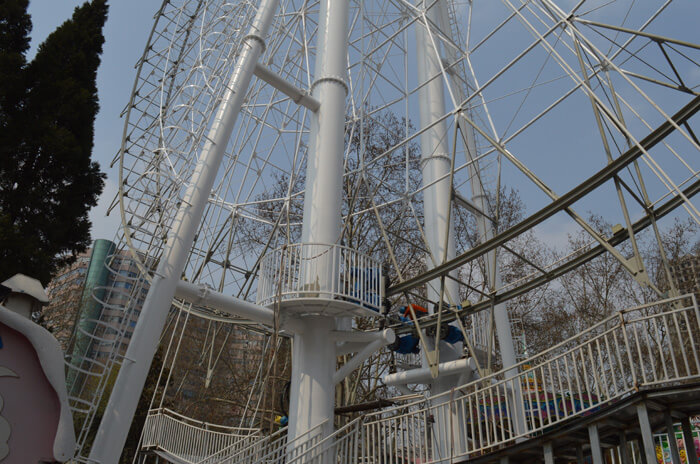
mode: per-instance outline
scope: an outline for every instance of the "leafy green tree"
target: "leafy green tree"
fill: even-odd
[[[91,161],[94,134],[93,123],[99,108],[96,83],[96,76],[104,41],[102,29],[106,20],[108,7],[105,0],[93,0],[76,8],[72,17],[58,28],[41,44],[33,61],[27,63],[25,55],[28,48],[31,23],[27,10],[29,0],[5,0],[0,6],[0,146],[0,280],[20,272],[34,276],[46,284],[58,267],[73,261],[76,254],[86,249],[90,242],[89,209],[96,205],[104,183],[104,176],[96,162]]]
[[[4,128],[12,116],[16,114],[24,91],[23,72],[26,65],[25,53],[29,48],[29,34],[31,30],[31,21],[27,12],[28,0],[8,0],[0,3],[0,125]]]

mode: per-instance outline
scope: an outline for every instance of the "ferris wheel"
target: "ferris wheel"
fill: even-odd
[[[109,407],[134,412],[128,398],[138,397],[173,297],[197,304],[199,316],[257,320],[271,333],[293,334],[298,380],[292,380],[290,421],[297,438],[331,417],[325,435],[332,433],[332,406],[336,343],[364,343],[375,351],[412,333],[424,351],[424,381],[438,378],[466,354],[480,348],[490,352],[497,333],[502,368],[517,363],[505,304],[556,279],[604,252],[613,256],[646,290],[661,297],[638,251],[635,236],[647,229],[658,234],[659,222],[682,212],[700,225],[700,212],[692,199],[700,186],[700,145],[693,127],[700,104],[700,47],[692,19],[699,11],[692,1],[587,1],[523,0],[485,1],[321,0],[237,1],[164,0],[144,52],[128,108],[120,157],[119,199],[124,242],[152,286],[128,354],[131,383],[118,381]],[[546,231],[553,240],[577,229],[586,232],[591,243],[573,253],[540,262],[516,246],[534,232]],[[501,215],[503,186],[515,186],[526,205],[517,221]],[[99,436],[93,450],[109,463],[119,445],[107,445],[104,438],[127,426],[123,420]],[[506,257],[521,262],[524,272],[516,279],[501,278],[498,262]],[[599,231],[587,217],[592,212],[619,226],[610,233]],[[357,347],[344,375],[364,361],[365,348]],[[455,386],[459,379],[432,382],[434,395]],[[460,333],[452,344],[436,342],[449,336],[450,326]],[[631,244],[632,255],[619,251],[621,242]]]

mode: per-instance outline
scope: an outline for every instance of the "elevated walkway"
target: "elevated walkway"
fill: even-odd
[[[239,439],[255,452],[215,454],[214,445],[203,446],[199,456],[211,450],[207,463],[269,462],[368,463],[378,464],[484,462],[509,463],[583,461],[583,454],[591,454],[593,464],[603,464],[603,450],[612,447],[628,450],[626,440],[640,440],[637,449],[651,463],[656,461],[652,432],[678,421],[688,423],[688,416],[700,413],[700,313],[693,296],[686,296],[620,311],[574,337],[520,363],[514,369],[499,372],[433,397],[359,417],[323,440],[300,441],[304,447],[280,443],[258,448],[274,450],[273,454],[255,451],[254,443],[263,443],[259,435],[251,433],[227,443],[229,447]],[[161,436],[158,448],[188,459],[200,442],[192,428],[166,428],[144,432]],[[184,450],[179,451],[166,447],[165,442],[176,444]],[[636,462],[617,454],[621,463]]]
[[[196,464],[223,450],[227,450],[232,453],[246,448],[264,438],[259,429],[232,427],[226,427],[195,420],[165,408],[150,410],[144,425],[141,448],[143,452],[155,454],[173,464]]]
[[[616,403],[585,416],[578,417],[545,431],[541,435],[532,437],[523,442],[504,447],[482,456],[474,457],[454,462],[477,464],[495,463],[502,464],[545,462],[547,449],[551,449],[551,462],[584,462],[589,458],[593,461],[594,446],[591,442],[591,430],[597,433],[601,454],[610,456],[608,462],[643,462],[641,456],[644,446],[644,431],[639,419],[638,408],[645,408],[649,419],[649,432],[663,434],[668,434],[667,417],[674,423],[682,422],[687,418],[700,414],[700,382],[676,387],[655,388],[637,392]],[[628,452],[626,459],[621,455]],[[693,443],[692,439],[685,441]]]

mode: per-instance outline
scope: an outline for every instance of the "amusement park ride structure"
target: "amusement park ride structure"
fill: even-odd
[[[675,294],[662,295],[647,274],[634,236],[649,227],[658,239],[658,220],[681,206],[698,223],[700,214],[690,200],[700,187],[697,164],[700,147],[691,125],[700,100],[687,74],[697,63],[698,45],[646,31],[674,2],[651,7],[618,2],[503,1],[504,15],[484,32],[477,25],[493,11],[478,2],[428,1],[271,0],[219,2],[165,0],[158,14],[129,106],[120,160],[120,201],[124,241],[151,285],[92,446],[78,437],[88,462],[117,463],[173,302],[260,324],[270,333],[292,337],[289,427],[268,437],[245,428],[230,432],[217,448],[204,432],[189,436],[179,415],[154,409],[144,429],[142,448],[163,450],[183,462],[449,462],[480,458],[508,447],[540,446],[546,463],[555,461],[551,440],[543,444],[532,439],[578,422],[588,429],[594,463],[601,463],[600,441],[606,429],[585,421],[611,406],[637,408],[646,459],[653,453],[648,404],[637,396],[642,389],[677,388],[667,397],[657,390],[655,404],[668,405],[685,423],[696,388],[680,388],[700,380],[698,308]],[[505,302],[560,276],[603,253],[609,253],[660,301],[611,316],[571,339],[518,363]],[[357,418],[335,431],[335,386],[379,350],[400,347],[406,336],[418,340],[423,366],[383,376],[384,383],[406,392],[408,385],[427,384],[428,398]],[[538,124],[557,132],[568,118],[576,129],[581,116],[566,105],[576,97],[575,109],[594,113],[583,134],[602,142],[606,165],[581,176],[549,181],[569,189],[560,195],[513,153],[522,138],[549,153]],[[506,286],[499,275],[497,250],[510,250],[509,242],[560,213],[590,235],[591,246],[542,267],[526,260],[533,273]],[[541,208],[507,230],[497,230],[492,199],[500,189],[502,162],[549,199]],[[351,164],[348,140],[358,133],[362,142],[381,112],[401,112],[405,127],[399,143],[380,153],[362,152]],[[404,215],[414,218],[425,270],[406,274],[393,253],[402,239],[383,222],[396,204]],[[624,224],[608,238],[572,209],[575,203],[592,198],[605,185],[605,194],[617,198]],[[499,132],[498,98],[487,99],[487,92],[512,85],[530,70],[535,77],[509,122],[521,128]],[[349,218],[374,223],[386,264],[347,245]],[[406,176],[403,190],[382,184],[372,170],[396,159],[394,153],[405,154],[397,172],[419,161],[421,184],[414,188]],[[459,268],[480,257],[485,262],[479,301],[466,301]],[[455,208],[463,208],[476,218],[478,245],[457,250]],[[513,56],[485,76],[474,69],[472,55],[503,43]],[[645,65],[652,43],[676,77],[650,77],[627,62]],[[252,247],[242,230],[253,222],[267,233]],[[501,371],[482,364],[493,354],[493,334],[497,336]],[[599,21],[600,12],[620,7],[620,25]],[[387,319],[389,306],[404,303],[406,318]],[[381,320],[372,330],[359,330],[354,318]],[[644,84],[674,96],[660,105]],[[545,104],[529,109],[528,95],[542,91]],[[667,173],[657,161],[661,152],[678,164]],[[526,33],[501,43],[501,34],[513,34],[514,23]],[[631,258],[615,247],[629,240]],[[367,208],[354,210],[352,204],[361,195]],[[338,369],[337,355],[355,354]],[[651,117],[636,108],[630,95],[652,113]],[[677,408],[665,400],[671,397],[687,401]],[[95,398],[83,402],[94,418]],[[571,153],[582,153],[573,141],[567,141]],[[539,67],[520,67],[527,57]],[[471,199],[459,192],[468,182]],[[286,191],[270,194],[281,181]],[[349,172],[359,181],[348,188]]]

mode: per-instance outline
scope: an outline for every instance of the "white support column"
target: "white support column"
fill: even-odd
[[[320,5],[315,78],[312,88],[312,97],[320,103],[318,111],[312,115],[306,175],[306,184],[302,233],[302,243],[336,244],[339,240],[341,231],[341,217],[345,114],[345,103],[348,90],[347,79],[347,40],[349,5],[348,0],[321,0]],[[333,431],[335,384],[333,380],[336,364],[336,343],[331,333],[339,327],[336,319],[331,317],[311,316],[300,318],[304,326],[303,330],[294,336],[290,399],[289,441],[291,441],[324,422],[322,433],[325,437]],[[305,258],[318,260],[318,276],[310,276],[310,285],[317,285],[322,289],[330,286],[337,270],[330,259],[326,259],[327,253]]]
[[[446,121],[438,121],[446,114],[444,81],[439,50],[435,48],[428,28],[438,24],[445,6],[443,0],[416,0],[416,6],[425,11],[425,16],[432,25],[417,21],[415,26],[416,42],[416,61],[419,90],[418,95],[420,115],[420,128],[426,130],[420,135],[422,184],[424,188],[424,231],[429,251],[425,257],[428,269],[456,256],[453,230],[451,170],[452,160]],[[461,424],[467,422],[457,413],[448,413],[446,407],[438,407],[436,417],[437,429],[446,430],[450,421],[454,428],[449,434],[434,434],[435,445],[440,456],[450,456],[451,452],[466,450],[466,443],[462,443]],[[435,396],[448,391],[456,386],[458,377],[447,378],[442,372],[431,383],[430,395]],[[459,288],[456,280],[444,278],[444,302],[460,305]],[[459,345],[457,350],[440,341],[440,361],[457,361],[462,354]],[[428,299],[439,302],[441,298],[441,279],[436,279],[428,283],[427,294]],[[435,406],[446,403],[446,396],[434,401]],[[454,277],[458,276],[456,270],[449,273]],[[456,443],[452,443],[451,436],[456,437]],[[434,308],[428,308],[431,314]],[[450,414],[456,416],[450,420]]]
[[[324,438],[333,432],[335,386],[334,379],[336,360],[334,343],[329,341],[328,333],[335,328],[334,318],[313,316],[304,319],[304,331],[296,333],[293,340],[292,368],[290,396],[289,433],[288,441],[290,442],[317,426],[324,423],[320,432]],[[315,438],[309,435],[309,439]]]
[[[593,464],[604,464],[602,449],[598,430],[598,426],[596,424],[592,424],[588,426],[589,440],[591,449],[591,453]]]
[[[340,382],[372,355],[386,345],[383,340],[378,340],[368,344],[345,364],[337,370],[333,377],[334,385]]]
[[[554,456],[552,442],[547,442],[543,444],[544,463],[547,464],[554,464]]]
[[[448,141],[447,126],[445,122],[435,122],[446,114],[445,103],[445,92],[440,62],[441,58],[433,46],[429,32],[425,25],[417,22],[415,27],[416,35],[416,62],[419,87],[418,93],[421,128],[431,127],[420,135],[422,180],[423,185],[428,186],[424,191],[424,232],[431,252],[426,258],[428,268],[433,267],[433,258],[439,265],[445,257],[449,260],[456,256],[454,243],[453,224],[450,213],[452,193],[449,176],[451,168],[451,152]],[[440,9],[444,7],[442,0],[418,0],[417,4],[419,8],[431,7],[426,12],[426,17],[437,25],[440,14]],[[445,279],[446,292],[455,304],[459,304],[458,283],[451,279]],[[428,283],[428,299],[435,301],[440,301],[440,280],[436,279]]]
[[[642,440],[643,447],[640,451],[644,454],[647,463],[652,463],[656,462],[656,453],[653,438],[653,433],[650,422],[647,408],[645,403],[643,402],[636,405],[636,409],[638,417]]]
[[[668,436],[668,440],[673,464],[681,464],[681,460],[679,451],[677,441],[675,437],[675,430],[673,424],[673,420],[671,416],[670,411],[666,410],[664,414],[665,425]]]
[[[493,213],[489,208],[487,193],[483,183],[484,173],[479,164],[473,127],[461,120],[460,129],[465,147],[466,158],[472,196],[472,205],[478,211],[492,217]],[[504,368],[508,368],[517,364],[517,359],[510,322],[505,303],[494,306],[494,324],[498,340],[502,363]],[[487,278],[491,291],[495,291],[502,286],[501,276],[499,271],[496,250],[490,250],[485,257]],[[516,431],[525,431],[524,413],[521,400],[522,394],[519,382],[513,390],[513,403],[516,408],[515,420],[513,425]],[[479,235],[479,240],[482,244],[495,236],[495,225],[483,214],[476,214],[476,219]],[[515,368],[507,372],[508,377],[515,377],[518,372]]]
[[[490,214],[488,206],[487,193],[483,185],[484,171],[480,169],[473,128],[460,119],[460,131],[466,149],[465,151],[468,171],[472,193],[472,203],[461,198],[462,202],[476,215],[480,241],[486,241],[494,236],[494,225],[483,213]],[[494,307],[494,322],[499,342],[503,367],[509,367],[515,365],[517,360],[513,344],[511,328],[505,305],[501,304]],[[496,251],[492,250],[485,256],[487,267],[487,278],[492,291],[502,286],[498,269]],[[449,16],[443,4],[439,1],[437,7],[441,9],[439,17],[442,29],[449,35]],[[462,101],[468,96],[463,92],[463,83],[453,79],[453,89],[458,97],[458,101]],[[461,59],[454,49],[447,47],[446,51],[449,62],[454,63]],[[524,423],[515,423],[516,430],[524,430]],[[515,375],[516,371],[511,371],[508,375]],[[459,199],[457,194],[455,199]]]
[[[211,191],[228,142],[257,62],[265,47],[264,41],[278,5],[278,0],[263,0],[248,34],[242,44],[241,53],[219,107],[179,210],[174,221],[159,265],[156,271],[111,395],[98,430],[89,458],[93,462],[104,464],[116,464],[120,456],[162,331],[179,281]]]

